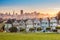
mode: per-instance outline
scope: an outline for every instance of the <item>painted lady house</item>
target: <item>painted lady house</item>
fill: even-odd
[[[42,32],[46,32],[46,28],[49,27],[49,22],[48,18],[44,18],[41,20],[41,24]]]
[[[23,19],[19,21],[19,24],[20,32],[25,30],[26,29],[26,25],[25,20],[23,20]]]
[[[35,28],[33,26],[33,20],[32,19],[28,19],[26,22],[26,32],[29,32],[31,28]]]
[[[41,23],[39,19],[34,19],[33,22],[34,20],[33,25],[35,29],[35,32],[40,31],[42,30],[40,30],[41,28]]]
[[[13,23],[13,27],[16,27],[17,28],[17,32],[19,32],[20,31],[19,24],[17,20],[16,19]]]
[[[10,28],[12,27],[12,22],[9,18],[9,21],[8,19],[6,23],[5,21],[5,25],[4,28],[5,32],[10,32],[9,29]]]
[[[52,31],[56,30],[57,25],[58,26],[57,20],[54,16],[54,18],[51,18],[50,21],[50,26]]]

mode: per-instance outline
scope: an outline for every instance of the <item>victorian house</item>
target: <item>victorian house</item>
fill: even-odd
[[[52,30],[55,30],[56,29],[58,22],[57,24],[57,19],[55,18],[51,18],[50,21],[50,26]]]
[[[32,19],[28,19],[26,22],[26,31],[28,32],[30,28],[33,28],[33,20]]]
[[[49,27],[49,22],[48,18],[43,18],[41,21],[41,25],[42,31],[44,31],[45,32],[47,27]]]
[[[35,30],[36,32],[38,27],[39,29],[41,27],[41,23],[39,19],[34,19],[33,25],[34,25]]]

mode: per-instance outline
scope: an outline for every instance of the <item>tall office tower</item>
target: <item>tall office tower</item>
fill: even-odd
[[[23,14],[23,10],[20,10],[21,14],[20,12],[21,16]]]
[[[5,14],[6,15],[8,15],[7,11]]]
[[[17,12],[16,15],[18,15]]]
[[[14,16],[14,12],[13,10],[13,14]]]
[[[9,15],[12,15],[10,13],[9,11]]]

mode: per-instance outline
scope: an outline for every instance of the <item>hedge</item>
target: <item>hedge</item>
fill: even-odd
[[[19,30],[15,27],[11,27],[10,29],[9,27],[9,31],[12,32],[17,32]]]

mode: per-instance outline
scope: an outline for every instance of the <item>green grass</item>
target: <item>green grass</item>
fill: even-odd
[[[0,33],[0,40],[60,40],[60,34],[54,33],[6,33],[2,32],[4,33]]]

